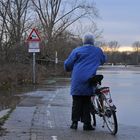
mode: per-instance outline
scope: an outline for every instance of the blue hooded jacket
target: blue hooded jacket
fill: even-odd
[[[90,85],[88,79],[97,74],[96,73],[96,72],[99,66],[100,65],[104,64],[104,63],[106,60],[106,58],[103,52],[99,47],[94,47],[96,46],[86,44],[80,47],[74,49],[66,60],[65,59],[64,66],[65,70],[70,72],[71,70],[72,72],[71,90],[71,95],[89,96],[93,94],[93,87]]]

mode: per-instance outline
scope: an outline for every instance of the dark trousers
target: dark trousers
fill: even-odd
[[[72,99],[73,97],[72,112],[72,121],[80,121],[84,123],[90,123],[91,121],[90,111],[91,105],[91,97],[89,96],[73,96]]]

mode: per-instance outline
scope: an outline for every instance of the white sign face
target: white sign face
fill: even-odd
[[[33,31],[31,35],[33,39],[39,39],[35,31]]]
[[[29,42],[29,47],[28,51],[31,52],[40,52],[39,42]]]
[[[35,52],[40,52],[40,49],[29,49],[28,51],[29,53],[32,52],[30,53]]]

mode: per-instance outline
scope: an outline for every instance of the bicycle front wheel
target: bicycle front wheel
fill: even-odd
[[[118,126],[116,114],[116,111],[110,107],[105,99],[103,101],[104,115],[104,117],[103,117],[106,124],[108,128],[111,133],[111,134],[115,135],[116,134],[118,130]]]

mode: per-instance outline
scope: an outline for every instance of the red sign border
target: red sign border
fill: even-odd
[[[28,42],[40,42],[41,40],[41,38],[40,38],[38,33],[34,27],[31,32],[30,33],[30,34],[27,39]],[[34,31],[38,37],[38,39],[31,39],[31,36]]]

